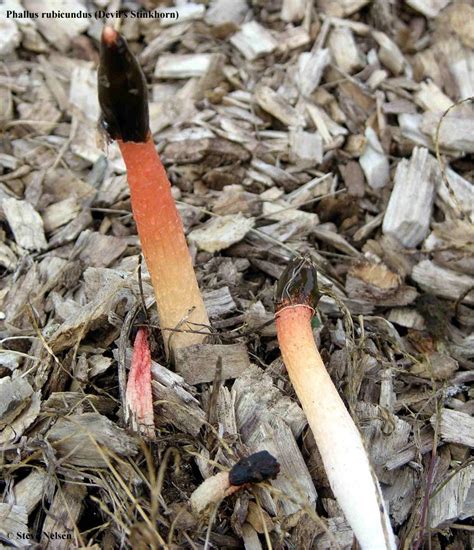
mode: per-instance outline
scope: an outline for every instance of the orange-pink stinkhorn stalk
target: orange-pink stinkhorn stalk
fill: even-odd
[[[137,332],[134,343],[131,365],[127,385],[125,398],[125,420],[130,422],[132,429],[150,438],[155,436],[154,424],[153,401],[151,383],[151,357],[148,339],[148,328],[140,327]]]
[[[99,99],[104,127],[111,138],[117,140],[126,165],[133,213],[146,262],[154,289],[166,351],[174,352],[178,348],[202,342],[205,337],[205,327],[209,325],[209,321],[195,275],[181,220],[172,197],[170,183],[155,148],[149,125],[146,81],[138,62],[130,51],[124,38],[111,27],[105,27],[102,33],[99,73]]]
[[[320,453],[333,492],[363,550],[395,550],[395,539],[379,485],[372,470],[359,432],[329,376],[314,341],[311,322],[318,301],[317,274],[315,266],[307,258],[297,258],[291,261],[279,280],[276,292],[276,324],[278,341],[289,377],[305,413]]]

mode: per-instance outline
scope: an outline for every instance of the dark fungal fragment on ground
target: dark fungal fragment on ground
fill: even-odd
[[[275,479],[280,471],[280,465],[274,457],[267,451],[260,451],[242,459],[232,467],[229,473],[229,481],[231,485],[237,486],[249,483],[257,483],[269,479]]]

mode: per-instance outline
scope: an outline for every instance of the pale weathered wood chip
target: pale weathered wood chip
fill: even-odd
[[[325,68],[329,65],[331,57],[329,49],[320,48],[313,52],[304,52],[299,55],[298,61],[297,84],[303,96],[308,96],[312,94],[320,84]]]
[[[468,414],[444,408],[440,411],[439,430],[439,434],[443,441],[465,445],[469,447],[474,447],[474,418]],[[438,420],[436,415],[433,415],[430,420],[433,425],[437,424]]]
[[[379,45],[380,47],[378,54],[381,63],[391,71],[395,75],[399,75],[402,71],[406,63],[404,56],[395,42],[388,37],[384,32],[378,31],[373,31],[372,35]]]
[[[12,379],[7,376],[0,379],[0,429],[4,428],[12,422],[29,404],[33,393],[33,389],[29,383],[25,378],[18,378]]]
[[[448,109],[452,104],[452,100],[445,94],[442,91],[435,83],[430,80],[426,82],[422,82],[417,93],[414,96],[416,103],[422,107],[426,111],[430,111],[436,113],[442,113]]]
[[[173,14],[173,17],[165,17],[160,20],[160,25],[164,27],[172,25],[180,24],[184,22],[197,20],[202,18],[205,12],[205,5],[198,3],[190,2],[180,5],[174,6],[167,8],[161,8],[159,12]]]
[[[71,107],[77,110],[82,116],[92,122],[92,124],[96,124],[99,119],[100,112],[98,100],[97,87],[97,72],[92,63],[84,62],[77,64],[73,69],[71,77],[71,81],[69,93],[69,100]]]
[[[28,250],[33,250],[40,251],[46,249],[47,244],[44,232],[43,221],[38,213],[28,201],[11,198],[3,199],[2,207],[13,234],[18,245]]]
[[[446,168],[445,174],[449,184],[449,188],[441,174],[439,165],[433,158],[432,163],[434,165],[433,172],[437,182],[437,192],[442,201],[457,213],[462,212],[466,214],[471,218],[471,222],[474,223],[474,187],[471,183],[449,167]]]
[[[253,368],[238,378],[231,389],[235,400],[235,409],[239,432],[242,436],[244,441],[251,437],[261,423],[268,422],[275,417],[279,417],[289,425],[295,437],[299,436],[307,422],[303,412],[297,403],[281,393],[279,389],[273,385],[271,377],[265,374],[259,369]]]
[[[89,28],[91,21],[86,15],[87,11],[85,4],[79,0],[68,0],[67,8],[69,13],[82,13],[83,17],[71,18],[54,18],[43,14],[51,13],[51,5],[49,0],[23,0],[22,4],[25,10],[39,14],[39,16],[35,21],[39,30],[49,43],[64,53],[70,46],[71,40]]]
[[[3,542],[9,543],[9,546],[25,548],[30,546],[29,537],[31,536],[28,529],[28,516],[24,506],[0,503],[0,534]]]
[[[60,351],[76,345],[81,339],[85,337],[88,331],[98,327],[107,319],[110,312],[116,303],[130,296],[129,283],[124,279],[118,276],[117,277],[108,279],[107,283],[91,292],[94,297],[78,311],[74,311],[50,337],[48,343],[54,351]]]
[[[474,465],[470,464],[462,468],[456,472],[450,470],[447,475],[447,482],[440,487],[430,499],[429,516],[429,524],[431,528],[436,528],[444,525],[448,525],[458,519],[462,520],[471,517],[474,512]]]
[[[258,533],[255,529],[251,524],[246,522],[240,527],[241,531],[241,535],[244,542],[245,550],[263,550],[259,537]]]
[[[269,31],[255,21],[249,21],[251,22],[244,23],[239,31],[231,37],[230,42],[235,47],[243,54],[246,59],[253,60],[260,56],[273,52],[279,44]]]
[[[21,35],[20,31],[16,22],[10,18],[8,18],[1,12],[0,23],[0,55],[6,56],[12,53],[16,48],[19,44],[21,40]]]
[[[191,388],[189,387],[181,376],[152,361],[152,388],[156,412],[155,417],[155,424],[160,425],[171,424],[180,430],[193,436],[197,437],[206,420],[206,416],[198,401],[191,392]]]
[[[351,29],[347,27],[337,26],[330,33],[328,44],[334,60],[337,66],[346,73],[351,74],[363,67],[364,61],[355,41]]]
[[[71,197],[51,204],[44,210],[42,214],[44,229],[47,233],[52,232],[65,225],[77,217],[81,208],[81,206],[75,197]]]
[[[205,16],[205,20],[209,25],[216,26],[232,23],[237,25],[242,22],[249,8],[246,0],[211,0],[209,7],[206,12]]]
[[[59,456],[64,459],[64,463],[92,468],[105,467],[114,459],[114,455],[127,456],[134,456],[137,451],[137,443],[130,435],[107,418],[97,413],[83,413],[83,414],[60,418],[56,422],[48,432],[46,437],[56,450]]]
[[[473,27],[474,15],[474,6],[469,2],[457,2],[455,3],[451,3],[450,7],[444,12],[448,19],[451,31],[457,35],[465,46],[474,50],[474,31]],[[433,1],[437,1],[446,4],[449,0],[430,0]],[[439,24],[442,24],[443,19]]]
[[[389,164],[388,159],[384,151],[376,134],[372,128],[368,127],[365,132],[366,142],[364,151],[358,160],[365,175],[368,185],[374,189],[385,187],[389,180]]]
[[[155,69],[154,76],[157,78],[184,79],[202,76],[207,72],[210,66],[212,58],[212,54],[167,54],[159,57]]]
[[[317,214],[303,211],[291,205],[282,199],[277,201],[263,203],[263,216],[269,220],[287,221],[296,220],[300,220],[306,223],[316,225],[320,222]]]
[[[33,392],[31,399],[27,405],[16,418],[7,425],[0,433],[0,444],[4,444],[16,440],[22,436],[26,430],[30,427],[37,418],[39,414],[41,405],[41,391]]]
[[[289,135],[290,153],[290,161],[303,167],[314,167],[321,163],[323,159],[323,144],[321,136],[317,133],[312,133],[299,130],[292,130]]]
[[[311,38],[307,31],[302,27],[291,27],[279,34],[278,39],[279,44],[278,49],[281,52],[286,52],[295,49],[300,48],[310,43]]]
[[[205,382],[212,382],[215,377],[217,362],[219,358],[222,360],[222,379],[236,378],[245,372],[250,366],[250,361],[246,347],[241,344],[222,345],[212,344],[198,344],[184,348],[180,348],[177,352],[175,360],[177,373],[178,371],[187,383],[193,385]]]
[[[407,4],[414,9],[427,17],[432,18],[436,17],[442,9],[446,7],[451,0],[407,0]]]
[[[160,52],[162,52],[171,47],[183,37],[190,27],[192,23],[178,23],[167,28],[162,28],[158,34],[158,35],[148,42],[144,49],[140,53],[138,57],[141,64],[145,65],[157,58]]]
[[[435,190],[428,150],[423,148],[415,148],[410,161],[402,159],[397,167],[394,185],[385,214],[383,224],[383,232],[397,239],[405,246],[411,248],[416,246],[425,238],[428,233]]]
[[[441,267],[429,260],[423,260],[414,266],[411,277],[422,289],[435,295],[455,300],[457,300],[463,296],[462,301],[467,304],[474,304],[474,296],[472,291],[466,295],[466,292],[474,287],[474,277]]]
[[[79,543],[77,523],[85,507],[84,499],[87,493],[87,486],[80,484],[68,483],[58,487],[56,493],[47,514],[43,527],[41,540],[46,550],[59,550],[72,549]]]
[[[315,543],[317,548],[323,550],[329,550],[334,548],[334,539],[341,548],[348,550],[352,545],[354,538],[353,532],[346,520],[342,517],[334,517],[327,520],[329,534],[325,532],[317,536]]]
[[[325,14],[337,17],[345,17],[353,14],[359,11],[359,10],[370,2],[370,0],[318,0],[318,6]]]
[[[404,306],[413,302],[418,295],[418,293],[414,287],[403,285],[399,276],[390,270],[383,264],[379,263],[375,264],[368,262],[362,262],[353,266],[349,271],[346,280],[345,288],[349,297],[355,299],[360,299],[380,305],[389,306]]]
[[[305,15],[308,3],[307,0],[283,0],[280,15],[280,17],[283,21],[290,22],[300,21]]]
[[[389,471],[395,470],[406,464],[415,458],[419,453],[424,454],[431,451],[433,447],[433,432],[430,430],[424,430],[416,440],[410,442],[403,448],[387,460],[385,467]]]
[[[203,298],[206,308],[206,310],[210,318],[220,317],[233,312],[238,308],[232,296],[228,287],[225,286],[218,289],[203,291]]]
[[[37,505],[47,493],[47,487],[51,478],[45,470],[39,469],[34,469],[27,476],[14,485],[13,492],[14,504],[25,508],[28,515],[35,509]]]
[[[313,507],[317,497],[317,493],[310,475],[290,427],[281,417],[270,418],[265,423],[262,418],[253,432],[243,439],[253,452],[266,450],[277,459],[280,465],[280,471],[278,477],[272,481],[272,485],[283,493],[283,497],[278,499],[278,503],[268,490],[257,488],[266,507],[271,513],[276,514],[280,507],[284,515],[289,516],[307,506]]]
[[[439,141],[440,147],[450,150],[458,151],[464,154],[474,152],[474,114],[467,114],[459,115],[452,112],[443,118],[439,131]],[[436,138],[436,134],[438,126],[442,113],[438,113],[426,112],[423,116],[421,127],[422,132],[429,136],[434,142]]]
[[[245,217],[240,213],[236,215],[229,215],[213,218],[205,225],[198,229],[191,231],[188,236],[189,241],[195,244],[202,250],[212,253],[225,249],[242,240],[252,228],[254,225],[254,219],[250,217]]]
[[[407,422],[377,405],[373,405],[366,402],[360,401],[356,403],[355,409],[364,441],[373,465],[379,477],[381,475],[389,459],[407,445],[412,429],[411,425]]]
[[[269,113],[289,127],[305,127],[305,122],[304,117],[293,107],[288,102],[285,98],[267,86],[261,85],[255,91],[255,98],[260,107]]]
[[[425,326],[425,321],[421,314],[414,309],[406,307],[398,307],[391,309],[389,314],[387,318],[391,323],[408,328],[413,328],[419,330],[424,330]]]
[[[86,394],[82,392],[74,391],[68,391],[64,392],[52,392],[48,398],[43,402],[42,407],[45,411],[57,413],[57,415],[70,413],[74,410],[79,411],[89,412],[112,413],[115,407],[115,401],[111,398],[102,395]]]
[[[80,234],[76,241],[76,248],[80,250],[79,257],[87,266],[94,267],[107,267],[112,264],[123,254],[127,247],[127,241],[122,238],[109,235],[104,235],[98,232],[87,230]]]

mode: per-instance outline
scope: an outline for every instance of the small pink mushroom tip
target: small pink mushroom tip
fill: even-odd
[[[115,44],[119,35],[118,33],[113,27],[109,26],[104,26],[102,33],[102,37],[101,37],[103,45],[111,46]]]

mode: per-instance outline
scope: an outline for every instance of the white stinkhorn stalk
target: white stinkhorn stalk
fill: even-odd
[[[363,550],[396,550],[395,539],[379,485],[371,467],[359,432],[327,372],[314,341],[311,324],[318,298],[316,267],[305,257],[292,260],[280,279],[276,293],[276,322],[278,341],[289,377],[304,410],[319,450],[333,492]]]

